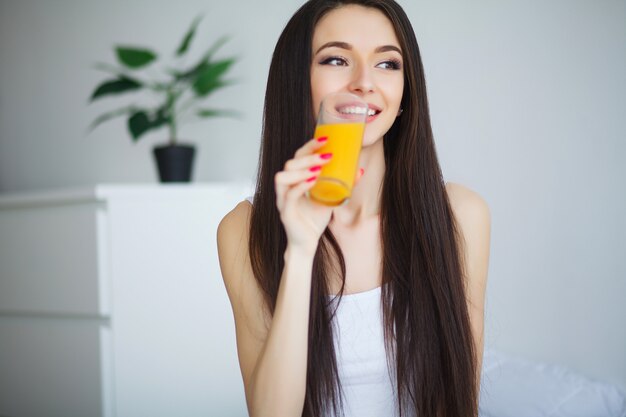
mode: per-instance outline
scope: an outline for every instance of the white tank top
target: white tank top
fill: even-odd
[[[345,417],[392,417],[397,416],[394,375],[388,371],[384,341],[381,302],[381,288],[377,287],[371,290],[359,293],[344,295],[339,303],[332,325],[334,333],[334,345],[337,359],[338,371],[343,393],[343,408]],[[337,305],[338,297],[328,296],[333,300],[332,309]],[[252,205],[252,197],[246,198]]]
[[[346,417],[374,417],[387,416],[392,417],[396,415],[395,380],[393,370],[388,371],[384,341],[381,302],[381,287],[359,293],[344,295],[339,303],[333,322],[335,351],[337,356],[338,370],[344,396],[344,411]],[[333,308],[339,299],[334,299]]]

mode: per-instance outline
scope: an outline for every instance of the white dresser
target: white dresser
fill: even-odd
[[[6,195],[0,195],[0,417],[72,417],[247,416],[237,357],[232,313],[220,273],[216,244],[216,230],[220,219],[252,190],[252,186],[241,182],[185,185],[99,185],[89,189]]]

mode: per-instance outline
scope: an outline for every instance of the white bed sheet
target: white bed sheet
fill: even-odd
[[[565,367],[531,361],[494,350],[486,350],[484,354],[480,398],[480,417],[626,417],[626,394],[618,386],[590,379]]]

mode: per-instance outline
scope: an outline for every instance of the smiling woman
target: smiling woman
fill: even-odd
[[[322,99],[330,93],[345,90],[358,94],[366,100],[369,108],[376,112],[369,117],[363,141],[363,148],[373,145],[388,131],[400,111],[400,103],[403,95],[404,79],[402,68],[402,53],[392,23],[376,9],[353,5],[348,5],[325,15],[318,21],[313,37],[312,48],[315,52],[312,59],[311,72],[311,91],[314,109],[318,109]]]
[[[258,180],[254,197],[240,203],[221,221],[217,233],[220,264],[235,318],[239,359],[250,416],[477,416],[478,390],[483,344],[483,308],[489,249],[490,221],[487,205],[477,194],[459,185],[443,183],[431,129],[423,68],[415,35],[405,12],[392,0],[312,0],[305,3],[288,22],[276,45],[268,79]],[[331,93],[352,93],[367,102],[369,109],[355,185],[348,203],[337,207],[322,206],[305,197],[316,182],[317,173],[333,156],[317,154],[326,138],[311,139],[320,102]]]

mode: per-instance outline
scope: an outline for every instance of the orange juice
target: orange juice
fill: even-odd
[[[333,155],[329,163],[323,165],[319,176],[315,184],[309,191],[309,196],[320,203],[332,206],[339,205],[350,197],[357,169],[364,131],[365,123],[337,123],[317,125],[314,137],[328,136],[326,144],[316,152],[319,153],[332,153]]]

